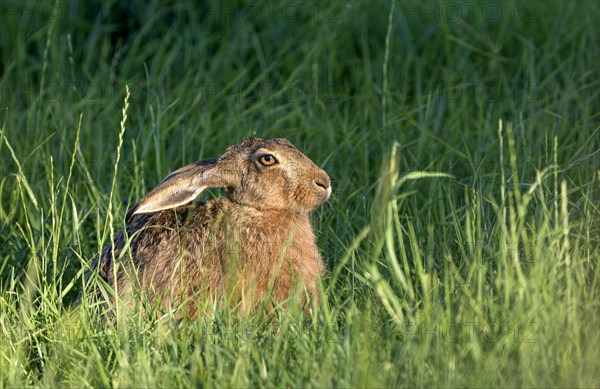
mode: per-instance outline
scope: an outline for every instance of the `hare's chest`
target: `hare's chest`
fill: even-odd
[[[262,284],[286,288],[299,282],[312,284],[314,279],[322,269],[320,254],[310,225],[305,223],[294,225],[277,225],[270,229],[255,230],[249,229],[240,235],[241,242],[241,257],[246,260],[246,266],[250,274]]]

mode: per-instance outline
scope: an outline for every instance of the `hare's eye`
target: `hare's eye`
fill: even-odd
[[[272,155],[270,154],[266,154],[259,157],[258,162],[264,166],[270,166],[275,164],[278,162],[276,158]]]

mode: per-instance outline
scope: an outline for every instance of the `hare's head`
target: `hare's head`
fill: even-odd
[[[307,213],[313,210],[328,199],[331,193],[330,179],[326,172],[318,167],[307,157],[295,148],[288,140],[281,138],[267,140],[254,137],[246,140],[240,144],[229,147],[220,158],[200,161],[184,167],[172,173],[128,212],[127,221],[137,214],[148,213],[177,207],[192,201],[207,187],[223,187],[231,200],[239,204],[262,210],[273,209],[286,209],[298,213]]]

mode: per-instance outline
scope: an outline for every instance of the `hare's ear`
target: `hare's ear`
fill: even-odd
[[[173,208],[186,204],[194,200],[202,191],[208,187],[228,187],[233,185],[231,174],[220,167],[217,159],[210,159],[196,162],[181,168],[173,172],[129,210],[126,216],[126,224],[130,224],[136,214],[150,213]]]

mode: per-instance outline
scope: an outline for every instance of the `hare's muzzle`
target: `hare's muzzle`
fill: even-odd
[[[324,197],[322,201],[324,202],[328,200],[331,194],[332,189],[331,186],[331,182],[329,177],[326,172],[321,170],[319,173],[320,173],[314,180],[315,185],[321,190],[323,191],[323,193]]]

